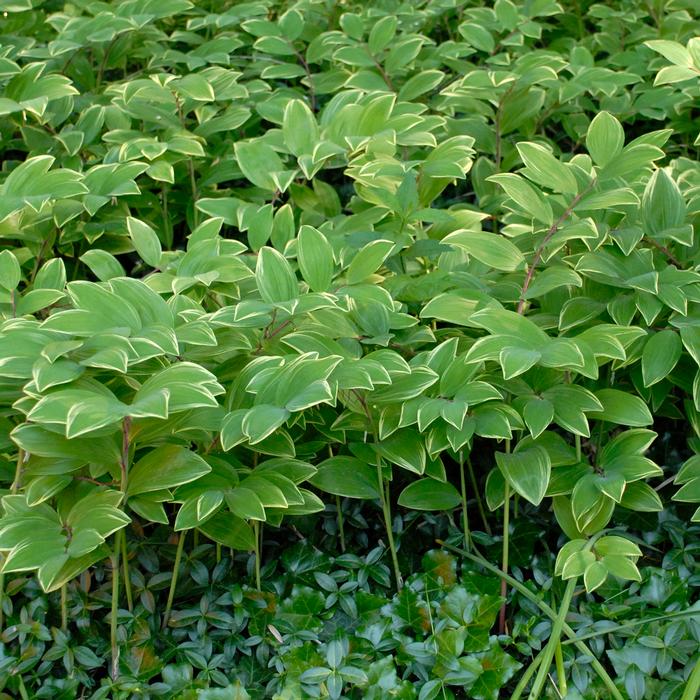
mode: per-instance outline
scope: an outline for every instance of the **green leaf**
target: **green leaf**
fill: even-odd
[[[392,241],[384,240],[379,239],[371,242],[366,245],[355,255],[347,269],[346,276],[348,284],[356,284],[363,281],[380,267],[389,254],[393,249],[395,245]]]
[[[108,252],[100,249],[90,249],[79,258],[95,275],[99,280],[104,281],[117,277],[124,277],[126,273],[120,262],[114,256]]]
[[[639,512],[658,512],[663,510],[663,505],[656,491],[643,481],[638,481],[628,484],[620,502],[623,507]]]
[[[85,389],[62,389],[48,394],[39,400],[29,413],[28,418],[36,423],[63,426],[67,438],[74,438],[79,436],[119,422],[126,413],[127,407],[119,401],[107,390],[99,392]]]
[[[297,241],[297,256],[301,272],[304,279],[313,292],[324,292],[328,290],[332,282],[334,269],[333,250],[325,235],[311,226],[305,225],[300,228]]]
[[[514,490],[524,498],[535,505],[539,505],[543,499],[548,487],[551,471],[551,463],[548,452],[542,447],[536,446],[508,454],[499,452],[495,453],[497,463],[499,468]]]
[[[635,427],[641,427],[653,424],[653,418],[647,406],[641,398],[617,389],[601,389],[594,394],[603,406],[602,410],[589,413],[589,417],[613,423]]]
[[[485,494],[487,505],[490,511],[494,511],[500,508],[505,503],[505,478],[502,471],[498,468],[494,468],[488,473],[485,486]]]
[[[603,556],[613,555],[623,557],[642,557],[642,552],[637,544],[624,537],[611,535],[603,537],[597,540],[595,544],[595,551],[598,555]]]
[[[552,403],[545,399],[534,398],[527,401],[523,410],[523,417],[533,438],[537,438],[552,422],[554,418],[554,407]]]
[[[619,121],[608,112],[602,111],[591,121],[586,138],[586,146],[596,165],[603,167],[620,155],[624,144],[624,131]]]
[[[233,514],[246,520],[251,519],[262,521],[266,521],[266,515],[264,506],[256,492],[248,488],[242,487],[237,487],[225,494],[225,499],[228,507]]]
[[[379,454],[390,462],[418,474],[423,474],[426,466],[426,454],[423,441],[417,431],[407,428],[395,432],[390,436],[375,445],[375,449]]]
[[[631,456],[641,456],[656,438],[657,434],[651,430],[641,429],[635,429],[622,432],[606,443],[601,451],[599,461],[600,465],[604,466],[619,458],[627,458]]]
[[[368,40],[368,44],[370,52],[375,55],[390,45],[396,33],[397,25],[397,20],[395,16],[390,15],[382,18],[374,24],[370,32]]]
[[[407,400],[418,396],[425,390],[437,382],[439,378],[438,374],[426,367],[415,367],[410,373],[401,375],[394,377],[392,383],[388,386],[377,389],[372,393],[372,397],[375,402],[386,403],[394,403]]]
[[[164,445],[150,451],[135,464],[130,471],[128,477],[127,496],[134,496],[149,492],[172,488],[195,480],[211,471],[209,464],[197,454],[186,448],[175,445]]]
[[[162,256],[162,251],[160,241],[155,231],[146,223],[132,217],[128,216],[126,220],[128,231],[135,249],[139,255],[146,263],[152,267],[158,267]]]
[[[185,97],[200,102],[211,102],[215,100],[215,94],[211,85],[202,74],[191,73],[186,75],[174,82],[174,86],[177,91]]]
[[[526,167],[523,171],[524,175],[536,183],[547,187],[557,192],[575,195],[578,191],[578,184],[572,170],[558,160],[549,149],[539,144],[531,142],[519,142],[516,147]]]
[[[600,587],[605,581],[608,575],[608,570],[604,563],[600,561],[594,561],[587,566],[584,575],[584,582],[587,593],[590,593]]]
[[[651,335],[645,344],[642,356],[642,373],[645,388],[651,386],[662,380],[674,369],[682,354],[682,342],[680,336],[674,330],[666,329]]]
[[[524,268],[525,260],[522,254],[516,246],[506,239],[493,233],[485,233],[465,230],[453,232],[445,237],[442,242],[456,246],[464,250],[469,255],[492,268],[504,271],[512,271]]]
[[[678,491],[674,494],[673,499],[682,502],[700,502],[700,477],[696,477],[694,478],[686,479],[686,483],[684,483]],[[677,478],[675,483],[682,483]]]
[[[450,293],[443,293],[429,300],[420,313],[420,318],[435,318],[456,325],[466,325],[469,318],[479,305],[479,300],[460,296]]]
[[[555,564],[555,575],[562,575],[564,567],[572,555],[576,554],[582,551],[586,544],[586,540],[582,539],[574,539],[564,544],[558,553]]]
[[[272,174],[283,171],[284,167],[279,157],[272,147],[259,140],[236,142],[234,146],[235,155],[241,170],[248,180],[259,187],[271,191],[278,190],[278,184]]]
[[[432,69],[419,72],[414,75],[406,81],[399,91],[398,98],[401,101],[410,101],[436,88],[442,81],[445,77],[445,73],[439,70]]]
[[[563,579],[566,580],[583,575],[588,566],[595,561],[595,556],[591,551],[580,548],[576,551],[570,552],[566,560],[562,565],[561,574]]]
[[[258,253],[255,275],[258,289],[264,301],[271,303],[287,301],[298,297],[298,282],[295,274],[286,258],[279,252],[273,248],[265,246]]]
[[[260,442],[269,436],[278,428],[284,424],[290,416],[290,412],[286,408],[274,406],[266,404],[262,404],[254,407],[245,413],[242,420],[241,428],[251,445]]]
[[[318,125],[314,116],[307,104],[301,100],[293,99],[288,102],[285,108],[282,127],[284,142],[291,153],[298,157],[307,154],[311,155],[320,138]]]
[[[3,250],[0,254],[0,286],[6,290],[13,292],[19,284],[21,277],[21,269],[16,257],[10,250]]]
[[[650,40],[643,43],[656,52],[660,54],[676,66],[689,67],[693,66],[693,61],[692,56],[688,50],[678,42],[665,40]]]
[[[543,195],[519,175],[510,173],[491,175],[487,180],[499,184],[510,198],[515,202],[522,211],[528,214],[541,223],[549,227],[553,224],[553,213],[550,205]]]
[[[685,202],[678,186],[664,169],[658,169],[653,174],[646,185],[642,199],[642,206],[641,213],[646,232],[652,235],[659,236],[684,224],[686,216],[686,207]]]
[[[602,563],[609,573],[623,580],[641,581],[641,575],[636,565],[631,559],[626,556],[607,555],[602,558]]]
[[[318,465],[318,472],[309,479],[309,483],[325,492],[344,497],[369,500],[379,498],[377,475],[377,468],[354,457],[348,456],[336,456],[325,460]]]
[[[460,494],[452,484],[429,478],[424,478],[409,484],[399,495],[398,502],[400,506],[416,510],[435,510],[448,511],[458,506],[461,502]]]
[[[39,270],[35,278],[33,286],[35,290],[44,289],[49,289],[63,291],[66,285],[66,271],[64,261],[60,258],[54,258],[44,263]]]
[[[252,528],[243,520],[229,513],[221,512],[211,518],[205,523],[198,527],[209,538],[227,547],[244,551],[250,551],[255,549],[255,538]]]
[[[513,346],[509,346],[502,349],[499,354],[499,361],[503,370],[504,379],[511,379],[527,371],[541,360],[541,353],[538,351]]]

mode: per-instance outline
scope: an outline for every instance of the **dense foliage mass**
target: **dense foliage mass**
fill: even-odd
[[[700,181],[697,110],[700,93],[700,25],[694,0],[347,1],[0,0],[0,558],[0,695],[26,698],[401,698],[611,698],[693,700],[700,687],[699,545],[700,497]]]

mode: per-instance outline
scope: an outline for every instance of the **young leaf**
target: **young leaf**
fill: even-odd
[[[553,213],[550,205],[543,195],[518,174],[509,173],[488,176],[487,181],[497,183],[503,188],[509,198],[513,200],[523,212],[525,212],[541,223],[551,227],[553,220]]]
[[[495,455],[498,466],[504,476],[510,483],[513,489],[524,498],[535,505],[539,505],[543,499],[548,487],[551,471],[551,463],[548,452],[542,447],[536,446],[509,454],[496,452]]]
[[[305,225],[300,228],[297,241],[297,256],[301,272],[304,279],[309,285],[313,292],[326,292],[330,286],[333,276],[333,249],[324,234],[311,226]]]
[[[347,269],[346,277],[349,284],[356,284],[361,282],[378,269],[392,250],[393,250],[395,245],[392,241],[384,240],[376,240],[366,245],[355,255]]]
[[[159,266],[162,255],[162,251],[160,241],[155,231],[149,225],[144,222],[129,216],[126,220],[128,230],[134,247],[141,258],[149,265],[154,268]]]
[[[550,150],[539,144],[530,142],[522,142],[515,145],[526,167],[523,172],[527,177],[538,184],[545,186],[557,192],[568,194],[576,194],[578,190],[578,184],[572,171],[555,157]]]
[[[624,131],[619,121],[607,111],[600,111],[592,121],[589,127],[586,138],[586,146],[594,162],[601,168],[621,154],[624,143]]]
[[[289,263],[283,255],[275,249],[265,246],[258,253],[255,275],[258,289],[264,301],[271,303],[287,301],[298,297],[298,284],[297,279]]]
[[[315,147],[319,141],[319,128],[315,118],[307,104],[301,100],[293,99],[288,102],[285,108],[282,127],[282,131],[285,144],[291,153],[298,157],[307,154],[312,154]]]
[[[19,284],[21,277],[21,269],[16,257],[10,250],[3,250],[0,254],[0,286],[9,291],[14,291]]]
[[[666,329],[651,335],[645,344],[642,356],[642,373],[645,388],[651,386],[662,380],[674,369],[682,354],[682,342],[680,336],[674,330]]]

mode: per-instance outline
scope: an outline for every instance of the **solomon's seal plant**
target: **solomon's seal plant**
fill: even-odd
[[[88,668],[104,668],[107,650],[94,640],[73,648],[71,612],[108,605],[109,667],[93,697],[128,697],[130,692],[176,693],[178,697],[287,697],[401,697],[520,697],[694,698],[699,686],[697,611],[688,604],[697,575],[690,560],[678,574],[688,596],[667,603],[646,568],[681,550],[672,521],[696,522],[700,493],[700,281],[697,232],[700,195],[696,110],[700,87],[700,25],[686,0],[667,3],[437,0],[335,3],[324,0],[229,2],[0,0],[0,482],[0,616],[8,662],[0,664],[1,684],[25,698],[35,686],[27,637],[53,643],[42,664],[65,656]],[[653,599],[658,610],[640,613],[640,625],[688,625],[664,629],[662,643],[681,650],[651,661],[614,628],[606,657],[598,631],[580,633],[572,609],[617,625],[617,599]],[[289,535],[339,550],[315,567],[300,554],[281,579],[274,560]],[[93,686],[69,662],[59,683],[67,694]],[[643,648],[661,650],[659,630],[639,637]],[[436,551],[419,563],[437,538],[463,561]]]

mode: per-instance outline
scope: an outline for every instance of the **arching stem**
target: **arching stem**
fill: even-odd
[[[179,570],[185,542],[187,530],[183,530],[179,538],[173,569],[169,591],[162,623],[162,628],[165,629],[168,623],[174,599],[179,572]]]
[[[468,516],[467,501],[467,492],[465,472],[465,463],[462,450],[460,450],[459,454],[460,476],[462,511],[463,530],[465,547],[467,549],[471,549],[471,540]]]
[[[381,462],[379,458],[377,460],[377,467],[378,487],[383,514],[386,532],[392,560],[397,591],[401,590],[403,582],[399,566],[395,543],[393,535],[392,522],[389,497],[390,496],[389,487],[389,483],[384,480],[382,473]]]

